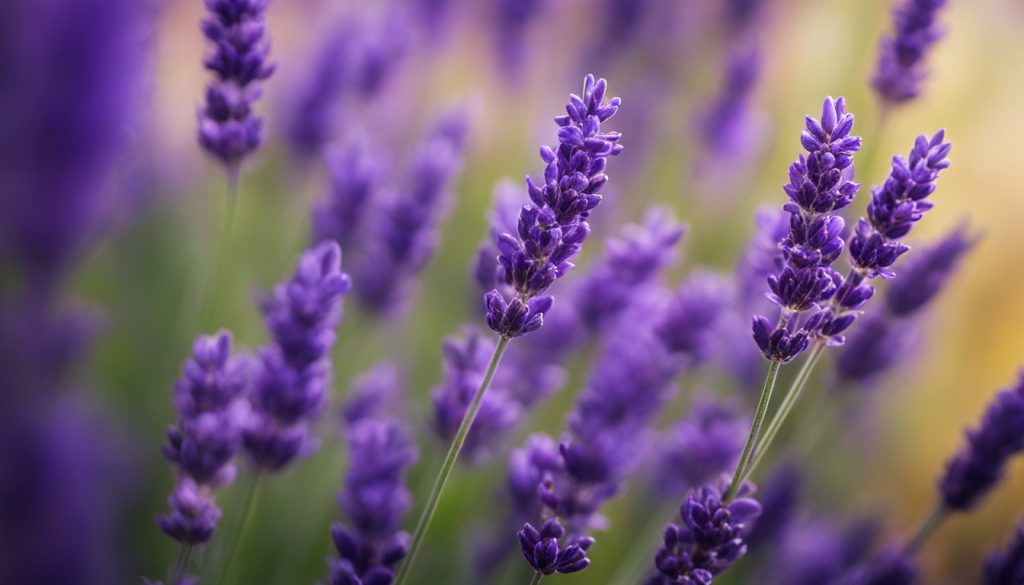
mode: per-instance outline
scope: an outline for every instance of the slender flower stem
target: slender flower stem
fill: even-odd
[[[217,578],[213,582],[218,584],[227,583],[232,576],[231,571],[234,559],[244,539],[248,529],[257,497],[261,476],[258,472],[251,476],[245,487],[242,495],[241,514],[235,525],[235,529],[229,533],[224,541],[225,556],[220,564],[220,569],[217,574]]]
[[[771,360],[770,365],[758,403],[753,423],[745,444],[730,486],[723,500],[726,503],[730,503],[735,496],[745,476],[745,470],[749,463],[759,436],[761,428],[767,413],[774,387],[776,383],[781,362],[777,360]]]
[[[751,463],[744,472],[741,480],[746,480],[761,461],[785,420],[798,400],[809,379],[811,374],[825,347],[822,343],[816,343],[786,393],[777,411],[770,421],[759,446],[758,452]]]
[[[408,576],[427,530],[435,513],[442,493],[452,472],[489,386],[510,340],[504,336],[499,339],[482,380],[452,441],[428,499],[419,519],[411,541],[408,554],[401,564],[393,585],[402,585]]]
[[[530,582],[530,585],[537,585],[540,583],[544,576],[542,572],[536,571],[538,572],[535,572],[533,577]]]
[[[181,543],[179,547],[178,555],[168,580],[170,585],[177,585],[182,582],[188,571],[188,568],[194,548],[192,544]]]
[[[640,531],[635,532],[636,536],[625,557],[618,563],[618,567],[608,583],[612,585],[631,585],[643,582],[645,575],[651,571],[654,565],[652,551],[656,550],[660,542],[663,527],[668,523],[678,507],[678,501],[667,501],[655,511]]]
[[[950,511],[947,507],[940,503],[925,520],[913,537],[908,543],[905,550],[907,555],[912,555],[916,553],[941,524],[948,515]]]

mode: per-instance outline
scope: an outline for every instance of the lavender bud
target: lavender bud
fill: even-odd
[[[715,348],[715,339],[719,322],[730,300],[732,293],[726,280],[719,276],[708,272],[696,272],[683,283],[670,301],[664,312],[664,317],[655,330],[662,342],[671,352],[684,356],[694,364],[702,362],[712,354]]]
[[[946,0],[905,0],[893,11],[894,29],[892,35],[881,39],[877,68],[872,79],[872,85],[882,99],[893,104],[909,101],[921,93],[921,85],[927,76],[924,60],[929,50],[943,35],[943,31],[936,21],[940,10],[946,6]]]
[[[1024,450],[1024,375],[1021,375],[1015,386],[998,393],[987,409],[978,427],[965,433],[967,441],[963,450],[948,461],[945,473],[938,482],[944,505],[951,509],[965,511],[970,509],[995,486],[1002,477],[1006,463],[1010,457]]]
[[[379,155],[363,143],[352,143],[328,152],[326,158],[330,181],[330,187],[324,198],[315,206],[312,216],[313,234],[315,241],[334,240],[350,255],[363,236],[363,220],[383,175],[384,167]]]

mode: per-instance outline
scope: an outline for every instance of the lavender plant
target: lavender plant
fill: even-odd
[[[985,561],[982,581],[983,585],[1011,585],[1024,581],[1024,527],[1018,526],[1014,533],[1013,538],[1004,549],[994,551]]]
[[[202,24],[203,35],[214,44],[214,50],[204,61],[205,66],[216,78],[207,87],[204,104],[199,113],[198,139],[201,146],[224,164],[230,181],[234,184],[243,159],[259,147],[261,142],[262,121],[252,113],[254,102],[261,96],[260,82],[270,77],[275,67],[267,62],[270,47],[263,15],[270,0],[205,0],[208,15]]]
[[[607,82],[588,75],[585,79],[582,97],[571,94],[566,115],[554,118],[559,127],[557,151],[545,146],[541,148],[541,157],[546,164],[543,187],[527,177],[528,192],[534,205],[523,205],[517,226],[518,237],[505,233],[498,238],[499,260],[506,282],[514,291],[509,302],[496,288],[484,296],[488,325],[500,336],[482,379],[455,434],[411,541],[408,557],[401,565],[395,580],[396,585],[404,583],[435,510],[441,494],[460,453],[503,355],[511,339],[539,329],[543,323],[543,316],[551,307],[553,298],[543,295],[555,281],[572,267],[570,260],[578,253],[591,228],[585,220],[601,200],[599,192],[608,179],[604,172],[608,157],[622,152],[619,133],[601,131],[601,124],[615,114],[620,103],[618,97],[604,101]]]
[[[887,104],[899,104],[916,98],[921,92],[921,86],[928,74],[924,61],[930,49],[943,35],[943,30],[936,21],[940,12],[946,6],[946,0],[903,0],[893,11],[894,31],[881,40],[878,63],[871,81],[876,92]]]

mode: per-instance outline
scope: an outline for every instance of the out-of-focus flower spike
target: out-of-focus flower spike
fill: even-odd
[[[943,35],[944,31],[937,21],[940,12],[946,5],[946,0],[903,0],[893,11],[894,28],[891,34],[881,39],[878,63],[871,81],[875,90],[884,101],[895,104],[903,103],[917,97],[922,91],[921,86],[928,75],[925,60],[930,49]]]

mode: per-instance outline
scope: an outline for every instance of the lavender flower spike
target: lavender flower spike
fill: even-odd
[[[966,511],[970,509],[996,485],[1001,478],[1007,461],[1012,456],[1024,450],[1024,374],[1022,374],[1014,387],[1001,391],[987,409],[979,427],[966,432],[967,441],[964,449],[947,463],[946,471],[938,483],[944,507],[954,510]]]
[[[983,585],[1018,585],[1024,582],[1024,525],[1019,525],[1016,530],[1013,539],[1005,549],[994,552],[986,559],[983,576]]]
[[[207,87],[204,105],[199,113],[198,140],[202,147],[225,164],[230,174],[234,174],[243,159],[261,144],[261,120],[252,113],[253,104],[260,95],[259,82],[270,77],[275,67],[266,62],[269,49],[264,14],[270,0],[205,0],[208,16],[202,23],[203,34],[215,45],[213,53],[205,59],[204,64],[216,77]]]
[[[946,6],[946,0],[903,0],[902,4],[895,8],[893,16],[895,28],[892,35],[882,39],[877,67],[872,80],[873,87],[883,100],[893,104],[906,102],[918,96],[921,91],[921,84],[927,76],[924,61],[928,51],[943,35],[943,31],[936,21],[940,10]]]
[[[244,446],[250,458],[257,467],[272,471],[281,470],[297,456],[306,455],[316,450],[317,444],[309,435],[307,423],[318,416],[324,405],[330,377],[329,352],[336,339],[334,330],[341,318],[341,298],[350,288],[349,276],[341,271],[341,250],[335,242],[324,242],[303,254],[292,278],[275,289],[273,295],[263,301],[264,320],[272,336],[272,343],[260,352],[260,372],[256,379],[252,397],[253,416],[244,433]]]
[[[201,336],[196,339],[191,357],[184,365],[183,376],[175,385],[175,404],[179,414],[179,422],[167,430],[168,444],[161,448],[162,453],[179,471],[179,483],[169,500],[172,510],[170,515],[158,517],[158,524],[165,533],[184,544],[204,544],[212,536],[221,513],[212,500],[214,490],[232,483],[236,472],[233,460],[242,443],[242,429],[246,413],[241,398],[246,389],[248,374],[245,360],[231,356],[231,335],[223,330],[214,337]]]
[[[731,470],[739,457],[750,421],[745,417],[740,415],[736,403],[720,401],[705,395],[700,395],[695,400],[686,419],[676,425],[666,439],[659,456],[657,471],[657,486],[664,494],[676,498],[694,488],[714,479]]]
[[[768,277],[769,299],[781,309],[780,317],[774,326],[765,316],[755,316],[753,320],[753,334],[756,344],[767,359],[786,363],[808,348],[812,328],[798,322],[799,316],[832,297],[840,276],[830,267],[843,250],[843,218],[835,213],[850,204],[859,189],[859,184],[853,181],[853,155],[861,146],[861,137],[851,135],[855,117],[846,112],[844,99],[833,100],[830,96],[824,102],[820,121],[806,117],[806,129],[801,136],[801,142],[807,152],[789,167],[789,184],[783,187],[790,200],[783,209],[790,214],[790,230],[780,243],[784,260],[782,271]]]
[[[341,559],[330,562],[331,585],[357,585],[388,584],[392,582],[395,565],[405,557],[409,544],[409,535],[400,529],[401,520],[411,506],[411,495],[405,485],[405,472],[418,459],[418,451],[407,428],[395,419],[371,417],[357,421],[346,433],[351,463],[345,479],[345,490],[338,495],[338,503],[348,520],[348,525],[334,524],[331,529],[332,538]]]
[[[655,563],[658,573],[647,581],[647,585],[709,585],[714,577],[724,571],[746,553],[745,535],[752,523],[761,513],[761,505],[750,496],[751,487],[745,484],[731,503],[725,504],[722,499],[724,489],[709,483],[690,495],[683,503],[680,510],[682,525],[671,524],[665,529],[662,547],[656,552]]]
[[[546,164],[542,186],[527,178],[528,192],[533,204],[524,206],[520,213],[516,235],[505,233],[498,238],[499,262],[505,273],[505,281],[514,291],[510,301],[495,289],[485,295],[488,326],[506,338],[516,337],[535,330],[543,324],[543,315],[551,306],[551,298],[541,295],[560,277],[573,267],[571,260],[579,251],[590,230],[586,219],[601,200],[600,189],[608,181],[604,172],[608,157],[618,155],[622,150],[617,132],[601,132],[601,124],[613,116],[620,105],[619,97],[604,101],[607,82],[587,75],[582,97],[571,94],[566,115],[557,117],[559,145],[556,151],[544,145],[539,153]]]
[[[363,229],[364,220],[384,170],[380,156],[365,143],[355,142],[327,152],[325,157],[330,178],[330,187],[328,193],[314,208],[312,215],[314,241],[334,240],[349,254],[354,250]]]

